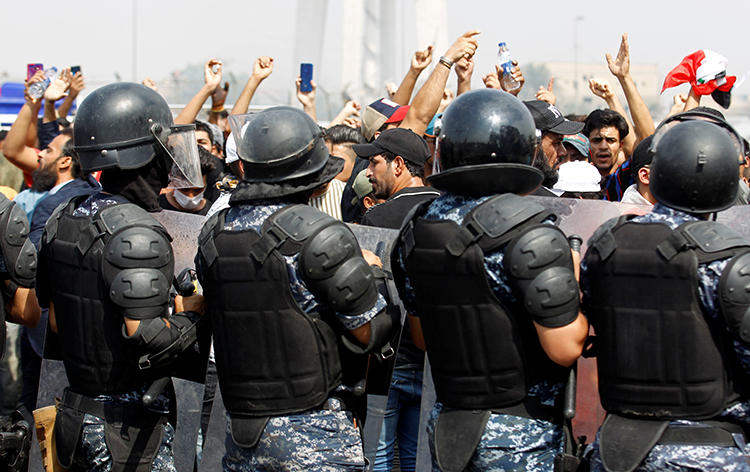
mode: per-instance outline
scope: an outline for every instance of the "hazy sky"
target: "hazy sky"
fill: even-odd
[[[575,17],[584,17],[578,22],[579,62],[604,62],[604,52],[616,53],[621,32],[629,32],[633,62],[657,63],[662,76],[684,56],[700,48],[713,49],[729,58],[729,73],[740,76],[750,69],[750,57],[744,32],[750,19],[750,2],[743,0],[720,3],[689,1],[674,2],[637,0],[612,2],[583,0],[562,2],[540,1],[448,0],[448,34],[450,41],[465,30],[476,29],[481,31],[475,80],[491,69],[496,57],[496,45],[499,40],[507,41],[519,62],[572,61]],[[271,89],[291,89],[298,70],[293,49],[297,0],[274,0],[270,1],[228,0],[213,2],[189,0],[136,0],[137,79],[148,76],[164,80],[172,71],[203,62],[212,56],[224,59],[226,71],[247,75],[254,59],[262,53],[276,57],[276,69],[265,86]],[[27,62],[42,62],[47,65],[67,66],[80,63],[91,85],[115,80],[116,72],[126,81],[132,78],[134,0],[74,0],[66,3],[38,0],[30,3],[13,0],[3,0],[0,16],[0,33],[3,37],[0,70],[0,81],[23,79]],[[335,86],[342,64],[340,39],[341,9],[345,0],[330,0],[326,22],[323,60],[316,67],[316,80]],[[405,11],[414,10],[409,0],[396,0]],[[734,93],[750,94],[750,85],[745,84]],[[403,44],[404,50],[411,52],[420,44]],[[415,37],[401,32],[403,39]],[[711,5],[721,6],[711,12]],[[32,21],[31,12],[39,14]]]

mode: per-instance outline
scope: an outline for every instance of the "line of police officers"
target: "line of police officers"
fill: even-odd
[[[392,269],[409,312],[419,317],[438,397],[428,427],[434,470],[575,470],[577,459],[566,446],[562,405],[569,368],[581,353],[591,324],[595,327],[601,402],[609,414],[590,451],[592,470],[750,470],[750,449],[745,443],[750,407],[747,380],[750,369],[750,244],[730,229],[708,218],[734,202],[743,139],[722,119],[699,113],[677,115],[661,125],[654,136],[651,188],[659,203],[649,215],[611,220],[594,233],[582,265],[583,316],[573,253],[552,212],[522,196],[539,186],[543,174],[531,166],[539,140],[531,116],[520,100],[489,88],[460,95],[445,113],[438,147],[440,170],[428,180],[444,194],[414,209],[394,247]],[[76,148],[85,171],[102,170],[102,192],[63,204],[49,220],[40,252],[36,289],[40,304],[50,308],[50,330],[58,335],[70,387],[64,393],[55,424],[58,461],[72,470],[173,470],[173,397],[161,381],[194,341],[201,318],[211,323],[221,393],[228,413],[225,470],[362,470],[366,467],[358,424],[367,354],[381,348],[399,327],[377,275],[377,258],[361,249],[349,228],[305,204],[311,191],[336,176],[344,162],[328,155],[318,126],[301,111],[281,106],[261,112],[241,128],[238,149],[246,176],[231,196],[230,207],[209,218],[200,234],[196,267],[205,295],[177,296],[172,310],[168,303],[174,263],[168,232],[146,212],[171,178],[191,179],[189,156],[164,99],[148,88],[133,84],[113,84],[94,91],[78,109],[75,131]],[[7,288],[2,292],[8,314],[32,284],[34,265],[16,207],[4,201],[0,221]],[[10,437],[2,432],[4,461],[14,461]]]

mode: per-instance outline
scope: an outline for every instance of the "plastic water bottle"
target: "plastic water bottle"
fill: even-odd
[[[44,71],[44,80],[40,82],[36,82],[29,86],[28,95],[33,99],[37,99],[41,98],[48,87],[50,85],[51,81],[55,79],[57,75],[57,67],[52,67]]]
[[[512,78],[511,71],[513,67],[512,59],[510,51],[506,43],[501,41],[498,45],[499,48],[498,53],[498,65],[503,74],[501,80],[503,89],[508,92],[513,91],[519,88],[521,84]]]

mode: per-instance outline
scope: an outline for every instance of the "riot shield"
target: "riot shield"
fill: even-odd
[[[185,370],[196,372],[188,379],[172,377],[175,392],[177,420],[175,427],[174,454],[176,470],[181,471],[193,471],[203,395],[203,379],[206,369],[204,357],[201,364]],[[185,268],[194,266],[193,259],[196,253],[197,237],[205,217],[170,211],[164,211],[153,215],[167,230],[173,239],[172,243],[175,259],[175,274]],[[63,363],[56,354],[55,345],[57,338],[48,331],[45,342],[45,357],[42,361],[40,380],[37,401],[37,409],[54,405],[56,397],[60,397],[68,384]],[[33,441],[30,470],[42,470],[38,441]]]
[[[365,455],[372,465],[374,460],[386,405],[387,401],[387,391],[376,394],[369,393],[371,382],[375,384],[390,384],[390,377],[393,367],[392,362],[382,362],[383,367],[378,369],[377,378],[371,378],[371,374],[368,370],[366,393],[366,416],[362,433]],[[227,432],[227,414],[221,398],[220,389],[217,388],[213,401],[207,433],[203,442],[202,453],[199,464],[199,472],[220,470],[222,466],[222,461],[225,451],[225,443]],[[382,260],[384,269],[389,270],[390,264],[390,252],[398,232],[394,230],[349,224],[361,247],[377,254]],[[388,280],[396,303],[403,317],[403,312],[392,280]],[[368,365],[372,366],[376,363],[371,359]]]

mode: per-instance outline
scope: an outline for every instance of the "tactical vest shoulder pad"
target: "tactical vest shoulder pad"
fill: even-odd
[[[136,213],[130,213],[134,218],[133,222],[127,223],[120,217],[128,215],[128,210],[121,212],[113,212],[111,218],[103,221],[107,228],[116,230],[107,240],[103,252],[102,271],[103,277],[108,287],[110,299],[120,308],[125,316],[135,319],[143,319],[154,318],[165,314],[169,297],[169,292],[174,273],[174,261],[173,252],[166,231],[157,229],[161,226],[152,217],[144,218]],[[130,205],[116,205],[118,207]]]
[[[36,278],[37,260],[36,250],[28,237],[30,229],[28,221],[23,210],[12,201],[3,196],[0,202],[0,250],[11,280],[21,287],[33,287]]]
[[[750,343],[750,252],[745,252],[736,256],[729,261],[720,278],[719,287],[719,299],[721,312],[730,332],[746,343]]]
[[[607,259],[614,251],[618,247],[612,231],[617,226],[623,224],[636,215],[623,215],[623,216],[612,218],[606,221],[595,230],[588,242],[588,247],[591,249],[596,249],[602,261]]]
[[[485,253],[489,252],[505,244],[522,232],[528,224],[540,223],[548,218],[556,216],[537,203],[533,201],[514,194],[501,194],[489,199],[477,206],[469,212],[462,222],[462,230],[459,234],[459,238],[447,245],[448,252],[457,257],[473,242],[477,242]]]
[[[546,327],[557,327],[566,325],[575,320],[578,314],[579,292],[574,272],[570,247],[564,234],[559,228],[548,224],[541,224],[528,229],[510,242],[505,252],[504,265],[509,278],[522,295],[524,307],[536,322]]]
[[[740,235],[723,224],[712,221],[693,221],[681,225],[662,243],[658,247],[659,252],[668,260],[675,256],[678,252],[688,249],[696,249],[699,264],[734,256],[738,249],[750,247],[749,243]]]
[[[312,293],[326,301],[336,311],[345,315],[357,315],[365,312],[375,305],[378,295],[372,270],[362,256],[361,251],[355,236],[345,224],[332,219],[330,223],[324,225],[315,225],[320,228],[312,234],[308,233],[299,254],[300,269],[306,284]]]
[[[125,228],[133,226],[155,228],[164,233],[165,237],[171,242],[171,238],[162,225],[147,212],[137,205],[130,203],[124,203],[109,206],[100,211],[94,218],[95,224],[110,234],[113,234]]]

